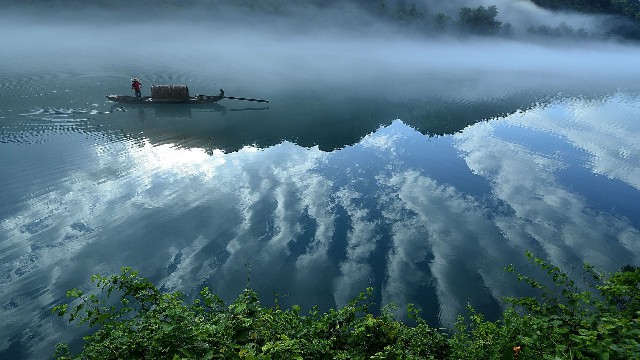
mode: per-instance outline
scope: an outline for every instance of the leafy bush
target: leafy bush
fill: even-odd
[[[57,359],[366,359],[513,359],[516,353],[518,359],[639,359],[640,352],[640,269],[628,266],[608,276],[599,273],[589,266],[584,267],[591,280],[584,286],[579,286],[557,267],[527,253],[530,260],[546,273],[553,285],[547,286],[533,278],[516,273],[511,265],[507,269],[539,292],[539,297],[505,298],[506,308],[499,320],[490,322],[470,306],[468,316],[460,316],[452,334],[440,332],[420,318],[416,309],[409,305],[409,316],[416,321],[412,327],[392,317],[393,306],[385,308],[380,315],[371,314],[370,288],[341,309],[333,309],[321,314],[316,306],[304,316],[298,306],[284,310],[277,306],[263,308],[256,293],[250,289],[244,290],[234,302],[228,305],[204,288],[197,299],[189,304],[179,292],[163,294],[154,285],[130,268],[122,268],[120,274],[107,277],[95,275],[91,279],[103,295],[85,294],[76,288],[67,293],[74,301],[53,307],[54,313],[96,328],[95,332],[87,336],[81,354],[71,355],[67,345],[59,344],[54,354]],[[111,297],[116,292],[120,298]]]
[[[519,359],[640,359],[640,268],[627,267],[607,277],[598,273],[589,265],[584,266],[585,273],[592,280],[580,287],[557,267],[547,263],[527,251],[527,257],[548,275],[554,286],[547,286],[533,278],[516,273],[512,266],[507,266],[507,271],[515,273],[519,280],[524,281],[539,292],[539,297],[505,298],[508,305],[500,320],[493,322],[484,321],[482,315],[469,308],[469,319],[460,317],[456,325],[457,331],[450,340],[452,358],[461,359],[500,358],[510,347],[519,346]]]
[[[54,355],[57,359],[214,359],[218,358],[265,359],[278,358],[301,359],[305,358],[324,359],[408,358],[439,359],[446,353],[446,337],[419,320],[417,326],[411,328],[394,320],[388,311],[377,317],[370,313],[368,300],[371,290],[359,296],[343,308],[322,314],[314,307],[307,316],[300,315],[300,308],[295,306],[287,310],[261,306],[257,294],[248,288],[228,307],[205,287],[197,300],[188,305],[181,293],[161,294],[157,288],[130,268],[122,268],[121,274],[108,277],[93,275],[92,280],[107,298],[100,298],[93,294],[87,295],[76,289],[69,291],[67,296],[78,299],[70,304],[62,304],[53,308],[54,313],[69,317],[69,322],[76,321],[99,327],[96,332],[84,338],[85,344],[81,354],[70,356],[67,344],[59,344]],[[115,291],[120,294],[119,303],[110,306],[105,303]]]

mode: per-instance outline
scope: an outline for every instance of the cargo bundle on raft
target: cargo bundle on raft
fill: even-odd
[[[184,85],[151,85],[151,96],[145,96],[141,97],[122,95],[106,95],[108,100],[120,103],[143,104],[198,104],[215,103],[223,99],[230,99],[269,103],[269,100],[254,99],[238,97],[225,96],[224,90],[220,89],[219,95],[200,95],[190,96],[188,86]]]

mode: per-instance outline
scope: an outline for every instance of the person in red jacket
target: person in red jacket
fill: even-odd
[[[133,88],[135,92],[135,96],[139,99],[141,99],[141,89],[142,85],[138,78],[133,78],[132,81],[132,90]]]

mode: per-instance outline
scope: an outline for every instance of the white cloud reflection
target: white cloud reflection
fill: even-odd
[[[585,151],[590,155],[589,166],[594,173],[606,175],[610,178],[620,180],[640,190],[640,142],[637,138],[640,134],[640,103],[637,95],[620,92],[601,99],[592,100],[576,99],[555,102],[547,106],[535,108],[527,112],[525,117],[513,117],[506,120],[524,128],[547,132],[563,138],[572,145]]]
[[[393,225],[393,246],[388,259],[387,283],[384,290],[386,301],[403,305],[417,298],[416,290],[433,282],[439,303],[439,317],[445,324],[452,324],[458,314],[462,313],[470,297],[476,296],[475,303],[489,291],[493,299],[498,300],[510,291],[503,286],[504,274],[500,265],[517,255],[501,235],[500,230],[493,222],[487,209],[476,199],[461,193],[453,187],[421,175],[416,170],[395,174],[387,184],[395,190],[391,206],[386,206],[388,212],[386,216],[397,220]],[[408,213],[403,219],[398,217],[398,212]],[[484,302],[493,300],[485,298]]]
[[[566,141],[577,148],[589,151],[593,172],[602,172],[606,169],[612,169],[605,175],[635,184],[626,174],[637,174],[640,169],[640,162],[630,157],[622,157],[617,149],[637,149],[638,131],[629,126],[628,118],[635,113],[636,120],[640,113],[637,102],[631,102],[623,96],[615,96],[601,101],[573,100],[536,108],[526,112],[513,115],[496,122],[477,124],[456,136],[458,148],[464,153],[464,157],[470,169],[491,182],[494,196],[503,201],[515,212],[515,216],[496,221],[511,241],[521,242],[527,239],[537,241],[552,261],[568,271],[578,262],[587,262],[604,269],[613,270],[625,264],[637,262],[640,255],[638,241],[640,234],[628,218],[607,214],[596,208],[583,195],[573,192],[558,181],[559,171],[569,165],[561,155],[556,153],[546,154],[501,138],[496,132],[514,125],[546,132],[562,141]]]
[[[385,303],[418,303],[428,314],[437,312],[441,321],[449,326],[468,301],[480,307],[495,308],[500,297],[518,292],[501,268],[508,263],[521,263],[524,250],[537,251],[568,271],[583,260],[609,270],[640,260],[640,233],[628,218],[608,212],[558,180],[561,172],[577,164],[561,151],[535,150],[536,136],[515,141],[508,136],[540,131],[591,155],[590,169],[638,188],[637,175],[639,170],[637,137],[638,99],[619,95],[600,101],[573,100],[535,108],[506,118],[475,124],[454,137],[429,139],[398,121],[366,137],[360,144],[330,153],[285,143],[266,149],[248,147],[234,153],[206,155],[202,150],[189,150],[139,143],[120,142],[97,146],[84,167],[23,204],[18,212],[0,222],[0,316],[6,321],[0,332],[4,349],[15,335],[45,354],[52,339],[44,338],[64,326],[58,322],[23,315],[41,313],[62,298],[65,290],[75,286],[88,288],[87,280],[92,273],[113,273],[122,265],[132,265],[168,289],[191,292],[206,284],[229,300],[246,285],[248,263],[252,265],[251,286],[268,296],[272,292],[291,292],[291,302],[329,306],[342,305],[366,287],[378,284],[376,291]],[[490,192],[462,190],[455,173],[483,179]],[[464,161],[442,165],[432,160],[454,146]],[[442,167],[456,168],[454,175],[436,171]],[[67,342],[73,334],[59,331],[61,339]]]

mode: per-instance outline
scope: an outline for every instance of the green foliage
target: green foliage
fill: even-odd
[[[317,359],[411,358],[432,359],[441,358],[447,347],[444,336],[421,321],[414,329],[398,322],[387,312],[377,317],[369,313],[371,288],[344,307],[321,314],[316,307],[305,316],[301,315],[299,306],[284,311],[277,306],[269,308],[261,306],[257,294],[248,288],[228,307],[205,287],[193,304],[187,304],[180,293],[161,294],[156,287],[130,268],[123,268],[120,274],[108,277],[92,276],[93,282],[106,297],[99,297],[93,294],[88,295],[77,289],[69,291],[67,296],[77,299],[71,303],[55,306],[52,311],[61,316],[68,316],[69,320],[98,327],[94,333],[85,337],[84,348],[80,354],[71,355],[67,345],[59,344],[53,356],[58,359],[294,359],[312,358]],[[107,306],[107,300],[116,293],[120,296],[116,304]]]
[[[499,320],[489,321],[470,306],[466,316],[460,316],[452,333],[447,335],[431,327],[420,317],[417,309],[410,305],[408,315],[415,323],[412,327],[393,318],[393,307],[387,307],[377,316],[371,312],[371,288],[341,308],[321,313],[316,306],[304,316],[297,305],[283,311],[277,303],[275,307],[263,307],[254,291],[246,288],[230,306],[204,288],[199,297],[189,304],[179,292],[163,294],[152,284],[130,268],[122,268],[121,274],[108,277],[96,275],[91,279],[102,294],[86,294],[74,288],[66,294],[76,300],[53,307],[53,312],[74,321],[97,328],[94,333],[85,337],[82,353],[71,355],[67,345],[59,344],[54,354],[56,359],[514,359],[514,347],[518,347],[519,359],[640,359],[640,269],[628,266],[610,275],[601,274],[586,264],[584,270],[589,280],[584,284],[578,284],[558,268],[527,252],[530,261],[545,273],[544,282],[516,272],[511,265],[506,269],[538,292],[538,297],[505,298],[507,307]]]
[[[507,271],[515,273],[518,279],[527,283],[539,293],[538,297],[506,298],[508,306],[501,319],[495,322],[484,321],[481,315],[470,308],[468,318],[460,317],[456,326],[458,331],[451,339],[452,359],[477,358],[497,358],[514,346],[522,346],[519,359],[640,359],[640,268],[629,268],[615,273],[607,277],[596,272],[592,267],[585,265],[584,270],[590,281],[580,287],[560,269],[527,252],[529,259],[547,274],[554,286],[547,286],[531,277],[516,273],[512,266],[507,266]]]

